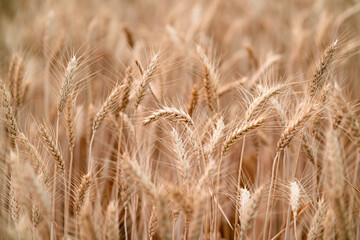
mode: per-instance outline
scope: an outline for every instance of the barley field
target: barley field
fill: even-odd
[[[360,239],[360,0],[180,0],[62,0],[0,0],[0,239],[78,240],[133,240],[262,239],[311,240]]]

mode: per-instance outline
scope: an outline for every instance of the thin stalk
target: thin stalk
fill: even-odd
[[[266,240],[267,227],[269,211],[270,203],[272,196],[272,191],[274,183],[274,179],[275,171],[276,164],[280,156],[280,152],[277,152],[274,159],[272,167],[272,175],[270,185],[269,194],[267,204],[267,208],[266,210],[264,231],[263,240]]]
[[[237,187],[235,188],[237,189],[236,194],[236,200],[237,198],[238,200],[240,186],[241,178],[242,166],[244,154],[245,145],[246,141],[246,136],[244,136],[242,144],[242,146],[240,160],[238,171]],[[234,205],[236,205],[235,216],[235,221],[234,226],[236,227],[238,223],[238,205],[237,203]],[[236,232],[235,230],[234,239],[235,240],[236,238]],[[236,201],[235,199],[235,203]]]
[[[55,215],[55,209],[56,189],[57,184],[56,183],[57,178],[56,180],[57,170],[57,164],[55,164],[54,167],[53,185],[53,191],[52,208],[52,215],[51,232],[51,240],[54,240],[54,233]],[[58,132],[59,126],[60,112],[57,113],[56,128],[56,132],[55,137],[56,143],[58,140]]]
[[[119,188],[119,171],[120,165],[119,167],[120,161],[120,155],[121,147],[122,133],[123,123],[123,119],[121,118],[120,126],[120,130],[118,142],[117,157],[116,169],[116,173],[115,192],[115,201],[118,202]]]
[[[290,230],[291,212],[291,208],[289,205],[288,210],[288,216],[287,220],[286,227],[285,239],[288,240],[290,239]],[[297,158],[293,174],[292,179],[295,179],[298,166],[299,160],[300,160],[301,144],[299,144],[298,155],[297,153]],[[294,217],[294,225],[295,239],[296,237],[296,221]],[[302,139],[302,135],[301,138],[299,139]]]
[[[90,142],[89,147],[89,152],[88,156],[89,154],[88,161],[88,172],[90,172],[92,168],[92,155],[91,157],[92,151],[92,147],[96,131],[97,130],[93,131]]]
[[[54,167],[53,185],[53,192],[52,196],[53,194],[52,205],[52,215],[51,232],[51,240],[54,240],[54,232],[55,216],[55,203],[56,195],[55,197],[56,193],[56,182],[57,178],[56,180],[57,168],[57,164],[55,164]]]
[[[127,219],[126,221],[127,217],[127,204],[124,209],[125,210],[124,217],[124,224],[125,236],[125,240],[128,240],[127,224]]]
[[[78,239],[78,217],[76,214],[75,221],[75,239]]]
[[[73,148],[71,148],[70,151],[70,161],[69,165],[68,182],[68,188],[65,193],[65,221],[64,226],[65,224],[64,231],[66,237],[67,239],[68,233],[68,227],[69,213],[69,197],[71,189],[71,178],[72,174],[73,156]]]

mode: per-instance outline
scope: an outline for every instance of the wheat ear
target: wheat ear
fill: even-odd
[[[40,211],[37,204],[33,203],[32,205],[32,209],[31,216],[32,224],[35,230],[33,231],[36,231],[36,229],[40,221]]]
[[[60,150],[58,146],[55,142],[50,134],[43,124],[41,125],[39,129],[41,137],[42,140],[47,150],[52,157],[55,161],[57,165],[61,170],[62,172],[66,172],[65,171],[64,161]]]
[[[155,205],[153,205],[150,216],[148,223],[148,231],[149,239],[152,240],[158,228],[158,214],[157,209]]]
[[[304,106],[304,108],[298,112],[285,129],[280,138],[277,145],[277,152],[281,151],[290,144],[291,141],[301,129],[305,126],[309,119],[313,116],[314,108],[313,106]]]
[[[117,104],[121,93],[124,87],[125,86],[119,85],[112,90],[112,91],[103,104],[100,109],[95,116],[93,121],[92,128],[93,134],[101,125],[105,118],[108,114],[112,108],[114,108],[116,104]]]
[[[308,240],[314,240],[321,239],[323,234],[324,228],[323,223],[326,207],[325,209],[325,205],[323,199],[318,202],[318,208],[312,220],[311,226],[309,232],[307,236]]]
[[[74,118],[73,114],[74,108],[75,94],[74,92],[70,93],[70,94],[66,104],[66,113],[65,117],[66,121],[66,127],[68,139],[69,146],[69,150],[72,151],[74,147],[75,143],[74,124]]]
[[[258,115],[259,113],[264,107],[267,101],[274,96],[280,94],[280,91],[282,87],[283,89],[283,85],[278,85],[266,89],[262,88],[260,93],[258,97],[255,98],[249,106],[245,114],[244,119],[245,117],[245,122],[249,121]]]
[[[91,184],[93,180],[90,173],[88,173],[82,177],[81,182],[77,189],[74,201],[74,210],[76,215],[78,215],[80,213],[81,209],[83,206],[85,198],[89,190]]]
[[[63,85],[60,93],[60,97],[58,103],[58,112],[61,113],[65,107],[67,101],[69,97],[70,92],[71,93],[75,86],[74,78],[75,72],[77,68],[78,62],[76,58],[76,56],[73,56],[71,60],[69,62],[66,69],[65,70],[65,77]]]
[[[124,112],[129,102],[129,98],[132,84],[134,80],[134,79],[132,76],[132,68],[130,67],[128,67],[126,72],[125,82],[125,86],[122,92],[121,99],[120,111]]]
[[[171,133],[172,139],[173,137],[174,148],[177,158],[177,168],[178,172],[185,182],[186,184],[190,183],[191,172],[190,165],[185,148],[184,144],[179,135],[175,129],[173,129]]]
[[[244,239],[246,232],[250,229],[251,229],[253,221],[255,219],[259,209],[258,208],[260,202],[264,195],[265,186],[260,186],[254,193],[250,199],[245,205],[243,210],[243,214],[239,217],[241,217],[241,224],[240,239]]]
[[[158,67],[159,53],[158,53],[156,54],[155,54],[150,63],[148,68],[144,71],[142,75],[140,84],[136,91],[135,96],[135,102],[134,106],[135,110],[136,111],[139,105],[143,99],[145,95],[145,91],[146,91],[153,77],[153,75],[157,68]]]
[[[187,111],[190,117],[191,116],[192,116],[198,102],[199,98],[199,94],[198,89],[196,84],[195,84],[192,89],[191,94],[191,96],[187,110]]]
[[[0,91],[1,103],[3,108],[3,112],[5,116],[5,124],[10,136],[15,139],[19,131],[18,127],[17,126],[16,120],[14,116],[12,108],[9,100],[8,91],[7,91],[5,86],[1,79],[0,80]]]
[[[17,140],[24,146],[26,150],[29,154],[33,164],[35,168],[35,171],[36,173],[44,178],[44,182],[45,184],[49,182],[50,178],[49,180],[47,165],[46,164],[40,155],[38,151],[35,147],[23,133],[19,133]]]
[[[301,193],[301,189],[297,181],[293,181],[291,182],[290,183],[289,189],[290,191],[290,202],[289,202],[291,209],[293,213],[294,219],[294,231],[295,239],[297,239],[297,234],[296,225],[297,215],[300,205]]]
[[[219,79],[218,74],[214,65],[205,53],[201,46],[197,45],[197,52],[199,55],[203,63],[204,67],[204,76],[203,80],[206,99],[207,104],[209,109],[210,109],[213,113],[214,109],[213,105],[215,101],[217,104],[217,108],[219,108],[219,97],[217,87]]]
[[[15,107],[19,107],[20,106],[22,102],[23,90],[22,86],[23,78],[24,66],[22,57],[18,56],[17,59],[15,68],[13,74],[12,78],[10,80],[11,93],[13,98],[13,100]]]
[[[264,123],[265,119],[264,117],[261,117],[254,120],[244,123],[237,128],[228,136],[223,144],[221,153],[223,157],[224,156],[226,155],[232,145],[236,143],[240,138],[250,131],[255,129],[259,127]]]
[[[336,48],[337,48],[338,40],[334,42],[326,49],[322,59],[319,64],[313,77],[310,87],[310,98],[314,97],[318,90],[322,80],[324,76],[332,61]]]
[[[10,209],[11,217],[14,223],[14,224],[18,224],[20,220],[21,216],[21,208],[20,204],[18,200],[18,197],[15,190],[13,181],[10,178],[10,195],[9,205]],[[16,189],[19,190],[21,189]]]
[[[183,123],[192,127],[194,126],[193,122],[191,118],[188,114],[181,110],[171,107],[165,107],[162,109],[158,110],[154,112],[149,116],[142,121],[143,125],[147,125],[162,118],[168,118],[173,121]]]

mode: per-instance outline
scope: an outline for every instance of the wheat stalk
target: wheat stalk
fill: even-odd
[[[310,98],[314,97],[319,88],[319,84],[320,85],[323,78],[332,61],[336,48],[337,48],[338,40],[336,40],[326,49],[322,59],[319,64],[313,77],[310,87]]]
[[[323,222],[325,214],[325,210],[326,210],[323,199],[318,202],[318,208],[312,220],[311,226],[309,232],[307,236],[308,239],[311,240],[321,239],[323,234],[324,229]]]
[[[63,173],[64,171],[65,173],[65,167],[63,158],[60,150],[56,142],[55,142],[50,134],[44,125],[40,125],[39,129],[41,137],[42,140],[47,150],[52,157],[55,161],[57,165]]]
[[[260,117],[260,118],[246,122],[241,125],[233,131],[231,133],[226,139],[223,144],[221,154],[223,156],[225,156],[229,150],[231,146],[235,144],[240,138],[250,131],[255,129],[259,127],[264,123],[265,119],[264,117]]]
[[[60,93],[60,97],[58,101],[58,112],[61,113],[65,107],[67,101],[69,97],[69,95],[73,90],[75,86],[74,77],[74,75],[78,65],[78,61],[76,57],[77,56],[73,56],[69,62],[65,70],[65,77],[63,85]]]
[[[197,104],[199,99],[199,95],[197,85],[195,84],[192,89],[191,92],[191,96],[188,106],[187,111],[190,117],[191,116],[192,116]]]
[[[156,54],[155,54],[150,62],[149,66],[144,72],[142,75],[140,84],[136,91],[135,96],[135,102],[134,106],[135,110],[136,110],[143,99],[145,95],[145,91],[146,91],[149,85],[149,84],[153,78],[153,75],[156,70],[158,66],[159,57],[159,53],[158,53]]]
[[[90,173],[89,173],[82,176],[80,185],[78,186],[74,200],[74,210],[76,215],[78,215],[80,212],[84,204],[85,198],[90,188],[90,186],[93,180]]]
[[[242,215],[240,215],[241,224],[240,239],[244,239],[246,233],[252,226],[252,224],[258,212],[258,206],[260,202],[264,195],[265,186],[261,186],[256,190],[248,201],[245,205],[242,211]]]
[[[8,95],[8,91],[7,91],[5,86],[1,79],[0,80],[0,93],[1,103],[3,108],[3,112],[5,116],[5,124],[9,133],[10,136],[14,139],[15,139],[19,131],[13,112],[9,99]]]
[[[147,125],[162,118],[167,118],[176,122],[178,122],[183,123],[192,127],[194,125],[192,120],[190,116],[182,110],[171,107],[165,107],[161,109],[154,112],[143,120],[143,125]]]

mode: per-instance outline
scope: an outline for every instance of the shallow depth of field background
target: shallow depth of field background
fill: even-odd
[[[360,0],[267,0],[184,0],[180,1],[162,0],[80,0],[48,1],[0,0],[0,77],[1,81],[0,168],[0,239],[300,239],[360,239],[360,127],[359,110],[360,86]]]

